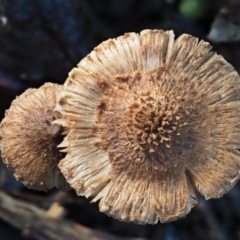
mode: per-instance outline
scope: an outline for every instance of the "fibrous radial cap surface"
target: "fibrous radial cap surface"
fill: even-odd
[[[131,33],[103,42],[97,47],[71,71],[62,91],[56,109],[62,115],[56,122],[70,130],[59,147],[64,148],[67,153],[66,157],[58,165],[66,179],[79,195],[92,196],[94,201],[100,200],[100,210],[117,219],[136,222],[141,224],[172,221],[185,216],[197,202],[195,189],[207,198],[218,198],[231,189],[239,178],[240,160],[239,147],[240,149],[240,83],[238,74],[231,65],[224,60],[222,56],[210,51],[211,47],[207,42],[199,40],[191,35],[183,34],[175,40],[173,31],[145,30],[139,34]]]
[[[37,190],[48,190],[56,186],[64,191],[71,188],[61,173],[57,165],[64,156],[56,146],[64,139],[61,135],[63,130],[61,125],[51,123],[58,118],[58,113],[54,112],[55,107],[58,94],[62,91],[62,86],[57,84],[47,83],[38,89],[29,89],[13,101],[10,108],[6,112],[5,117],[1,123],[0,127],[1,153],[4,162],[8,168],[12,169],[17,180],[21,181],[28,187]]]

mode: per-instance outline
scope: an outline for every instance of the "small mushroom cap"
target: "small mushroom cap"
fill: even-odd
[[[173,31],[145,30],[139,34],[131,33],[103,42],[97,47],[71,71],[62,91],[56,109],[61,115],[57,122],[70,130],[61,145],[67,152],[66,157],[58,164],[66,179],[79,195],[92,196],[94,201],[100,200],[100,210],[117,219],[136,222],[141,224],[172,221],[185,216],[197,202],[195,190],[199,191],[207,199],[220,197],[234,186],[239,178],[240,162],[240,123],[240,79],[234,68],[219,55],[210,51],[212,47],[206,41],[201,41],[190,35],[184,34],[175,40]]]
[[[58,114],[53,111],[56,104],[56,100],[58,95],[62,89],[62,85],[47,83],[38,89],[29,89],[13,101],[9,110],[6,111],[5,116],[1,124],[1,130],[0,134],[1,140],[1,154],[4,162],[10,169],[14,170],[16,179],[20,181],[28,187],[37,190],[43,190],[45,191],[54,187],[54,186],[65,190],[70,188],[70,187],[59,170],[57,165],[64,156],[59,151],[57,146],[63,139],[61,135],[63,129],[60,125],[51,123],[58,118]]]

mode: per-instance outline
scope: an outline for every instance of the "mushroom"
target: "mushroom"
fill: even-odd
[[[0,125],[1,153],[3,160],[7,167],[14,170],[16,179],[22,182],[28,187],[37,190],[47,190],[57,186],[58,188],[66,190],[70,187],[59,170],[57,165],[62,157],[63,159],[63,154],[59,152],[57,145],[62,141],[63,137],[61,135],[63,128],[57,124],[52,124],[52,121],[58,119],[58,113],[53,112],[56,102],[56,98],[62,89],[61,85],[47,83],[38,89],[29,89],[13,101],[9,110],[6,111],[5,117]]]
[[[93,198],[93,202],[100,200],[99,206],[101,211],[117,219],[141,224],[173,221],[185,216],[197,202],[196,189],[207,199],[220,197],[234,186],[239,178],[240,162],[240,100],[240,79],[234,68],[219,55],[211,51],[210,44],[185,33],[175,40],[173,31],[145,30],[140,33],[128,33],[115,39],[108,40],[100,44],[71,71],[55,108],[62,116],[55,122],[70,130],[59,147],[64,148],[67,153],[64,159],[60,161],[59,167],[66,179],[78,194]]]

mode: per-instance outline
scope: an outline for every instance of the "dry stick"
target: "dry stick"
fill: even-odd
[[[22,230],[26,234],[37,239],[41,240],[45,239],[54,240],[84,240],[88,239],[95,240],[144,240],[141,238],[123,238],[108,234],[104,232],[99,231],[88,228],[69,220],[64,219],[65,209],[57,203],[54,203],[50,209],[46,211],[26,202],[12,198],[5,193],[0,190],[0,218],[9,223],[15,227]]]
[[[42,203],[44,202],[44,206],[50,207],[52,203],[57,202],[61,204],[69,204],[74,203],[75,205],[80,204],[82,202],[80,198],[78,199],[75,199],[68,195],[68,192],[60,191],[57,192],[53,195],[49,197],[38,195],[21,192],[17,191],[13,191],[8,189],[4,189],[4,192],[10,196],[24,201],[31,202],[35,204]]]

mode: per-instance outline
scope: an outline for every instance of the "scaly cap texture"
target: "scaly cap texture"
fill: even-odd
[[[57,124],[52,124],[52,121],[57,119],[58,114],[53,111],[56,104],[56,98],[62,89],[62,85],[47,83],[38,89],[29,89],[13,101],[9,110],[6,111],[5,117],[1,124],[1,154],[4,162],[10,169],[14,170],[16,179],[22,182],[30,188],[38,190],[47,190],[56,186],[61,189],[65,190],[70,188],[57,166],[61,158],[64,158],[63,154],[59,152],[57,145],[61,142],[63,138],[61,134],[63,130],[61,126]]]
[[[211,52],[211,45],[185,33],[175,40],[173,31],[145,30],[139,34],[131,33],[104,42],[97,47],[71,71],[62,91],[56,109],[62,115],[56,122],[71,130],[59,146],[68,153],[59,166],[66,179],[79,195],[92,196],[94,201],[100,200],[100,210],[117,219],[136,222],[141,224],[172,221],[186,215],[197,202],[195,188],[207,198],[218,198],[231,189],[239,178],[240,160],[239,148],[240,148],[240,87],[239,75],[221,56]]]

